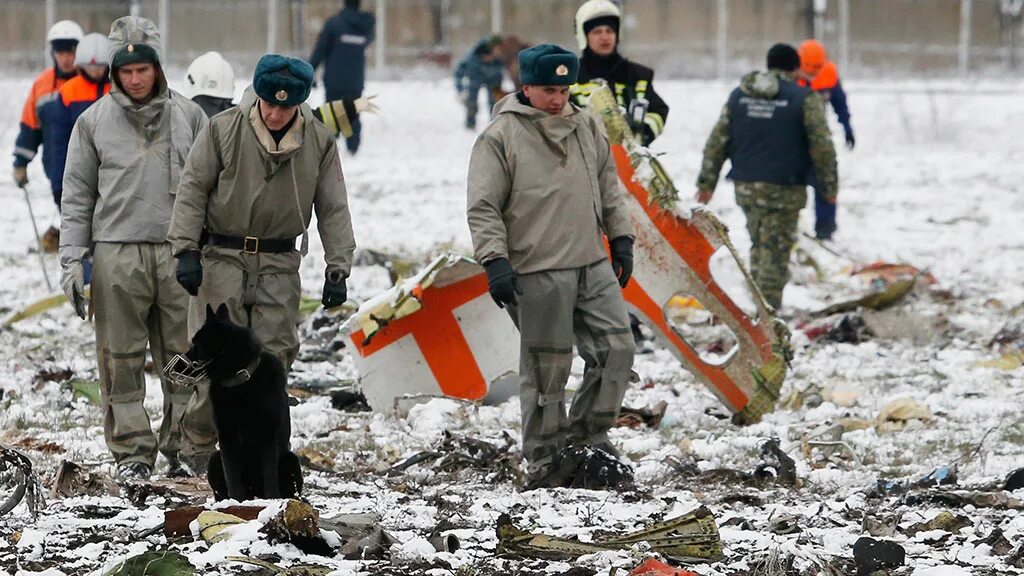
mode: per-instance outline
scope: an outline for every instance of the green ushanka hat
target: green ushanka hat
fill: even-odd
[[[520,77],[522,85],[551,86],[568,86],[576,83],[579,69],[579,60],[575,54],[559,46],[551,44],[541,44],[523,50],[519,53]]]
[[[260,98],[269,103],[284,106],[294,106],[305,102],[310,93],[314,74],[312,66],[304,60],[276,54],[266,54],[258,61],[253,78],[253,89]]]

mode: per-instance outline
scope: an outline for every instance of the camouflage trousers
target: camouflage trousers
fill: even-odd
[[[300,280],[297,272],[268,272],[260,269],[260,255],[226,256],[219,250],[208,246],[203,255],[204,279],[197,296],[192,301],[188,319],[188,334],[190,339],[204,323],[206,304],[216,309],[222,303],[227,305],[232,322],[250,328],[260,343],[289,369],[297,356],[299,348],[297,325],[298,311],[301,294]],[[214,451],[217,443],[217,432],[213,422],[213,410],[209,395],[209,383],[202,383],[197,386],[182,416],[183,442],[182,453],[189,456],[205,454]]]
[[[517,321],[521,339],[520,382],[523,452],[531,473],[547,468],[557,454],[569,444],[592,445],[608,441],[607,432],[617,420],[632,368],[634,345],[624,299],[609,262],[604,260],[585,267],[525,274],[520,277],[522,292],[518,306],[509,311]],[[565,388],[570,374],[574,342],[585,363],[584,379],[566,414]]]
[[[162,369],[172,356],[187,349],[186,324],[189,296],[175,279],[175,264],[169,244],[99,242],[95,246],[92,288],[105,440],[116,461],[138,461],[154,466],[157,449],[172,461],[176,458],[180,445],[179,417],[192,393],[192,389],[180,389],[163,377]],[[158,437],[154,435],[144,404],[146,393],[145,367],[147,347],[152,357],[155,371],[160,375],[163,394],[163,417]]]
[[[789,264],[790,254],[797,240],[799,214],[807,199],[806,186],[787,186],[758,182],[736,182],[736,200],[746,216],[746,225],[751,238],[750,267],[753,278],[768,303],[778,310],[781,306],[784,288],[789,278]]]

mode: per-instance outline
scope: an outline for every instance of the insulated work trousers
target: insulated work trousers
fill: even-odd
[[[297,325],[301,288],[298,272],[260,272],[260,254],[227,257],[219,256],[216,250],[207,248],[203,255],[204,278],[198,294],[193,300],[189,314],[188,333],[190,337],[200,329],[205,320],[205,309],[208,304],[215,309],[221,304],[226,304],[233,323],[249,327],[260,343],[289,369],[297,356],[299,348]],[[213,411],[209,396],[209,383],[200,383],[196,388],[183,417],[184,443],[183,452],[188,455],[209,453],[215,450],[217,435],[213,422]]]
[[[531,472],[543,469],[569,444],[595,445],[608,441],[607,432],[617,420],[632,368],[634,346],[624,299],[609,262],[602,260],[581,268],[543,271],[519,276],[522,290],[517,308],[509,311],[517,318],[521,338],[520,391],[524,456]],[[565,406],[565,387],[571,371],[573,341],[585,363],[584,377],[567,416]]]
[[[800,209],[773,209],[741,203],[751,240],[750,263],[751,274],[768,304],[778,310],[781,306],[784,288],[789,278],[789,266],[790,254],[796,242]]]
[[[178,388],[163,376],[162,370],[170,358],[188,349],[186,329],[189,296],[175,279],[175,264],[169,243],[100,243],[95,244],[92,283],[98,361],[106,442],[117,462],[136,461],[154,465],[158,448],[170,460],[175,460],[180,446],[179,418],[193,390]],[[158,438],[154,435],[144,404],[146,385],[144,371],[147,345],[152,357],[155,371],[160,374],[163,393],[163,417]]]

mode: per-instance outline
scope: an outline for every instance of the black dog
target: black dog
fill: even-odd
[[[226,306],[222,304],[216,312],[207,304],[205,322],[193,338],[191,347],[186,356],[194,364],[204,365],[211,384],[210,395],[221,450],[211,457],[208,470],[208,480],[217,500],[230,498],[241,501],[257,498],[290,498],[299,495],[303,486],[299,459],[289,450],[290,422],[285,368],[277,357],[263,349],[249,329],[232,323]]]

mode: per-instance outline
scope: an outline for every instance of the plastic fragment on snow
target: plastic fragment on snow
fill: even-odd
[[[37,517],[38,512],[45,504],[42,487],[33,467],[32,461],[19,451],[0,445],[0,488],[4,494],[9,494],[0,504],[0,516],[8,514],[24,500],[33,520]]]
[[[628,574],[628,576],[698,576],[696,573],[685,570],[675,568],[656,559],[650,558],[639,565]]]
[[[880,431],[899,431],[905,429],[912,421],[931,422],[934,417],[930,409],[909,398],[901,398],[890,402],[882,408],[876,420],[876,428]]]
[[[213,544],[228,539],[231,534],[226,531],[232,527],[246,522],[246,520],[234,515],[218,511],[203,511],[198,515],[197,520],[199,527],[199,531],[201,538],[209,544]]]

